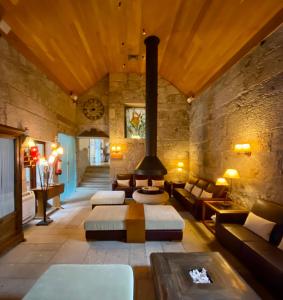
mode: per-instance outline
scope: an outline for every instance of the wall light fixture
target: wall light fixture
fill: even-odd
[[[244,154],[250,156],[251,154],[251,145],[247,143],[243,144],[235,144],[234,147],[234,151],[238,154]]]
[[[123,157],[122,151],[122,147],[119,145],[112,145],[111,148],[111,158],[116,159],[122,159]]]

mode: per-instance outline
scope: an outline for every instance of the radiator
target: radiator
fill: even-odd
[[[27,223],[35,217],[35,209],[36,205],[35,200],[35,196],[33,191],[29,191],[22,194],[22,222],[23,224]]]

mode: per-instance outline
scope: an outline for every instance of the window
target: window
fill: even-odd
[[[146,117],[145,112],[145,107],[141,107],[127,106],[125,108],[125,137],[128,138],[134,138],[136,139],[145,138],[145,121]]]
[[[15,211],[15,199],[14,168],[15,170],[14,161],[14,140],[12,139],[0,138],[0,218],[1,218]]]

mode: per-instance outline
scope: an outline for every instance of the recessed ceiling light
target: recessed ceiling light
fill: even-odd
[[[126,66],[126,64],[122,64],[124,65],[121,67],[125,68]]]
[[[145,35],[147,34],[144,28],[142,30],[142,35],[146,36]]]
[[[118,3],[118,7],[119,9],[122,5],[122,1],[119,1]]]

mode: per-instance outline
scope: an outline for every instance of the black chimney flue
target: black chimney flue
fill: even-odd
[[[155,176],[159,176],[167,174],[167,171],[157,156],[157,99],[158,95],[157,91],[158,87],[158,50],[159,38],[155,36],[148,36],[144,42],[146,46],[146,155],[144,159],[139,163],[135,171],[136,174],[142,175]]]

